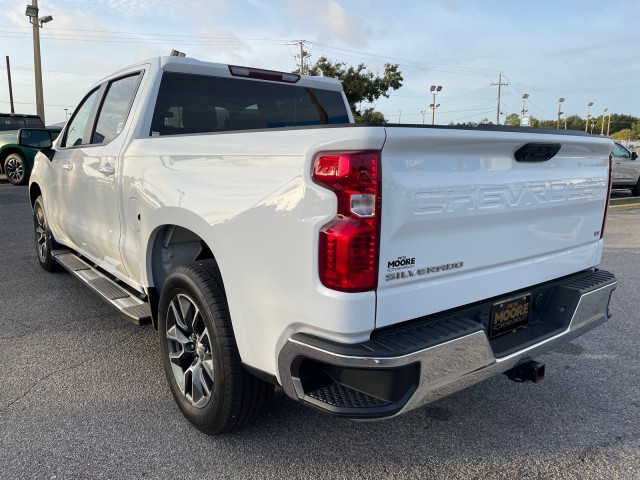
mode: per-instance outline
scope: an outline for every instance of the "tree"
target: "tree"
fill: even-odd
[[[635,140],[634,134],[632,130],[630,129],[623,129],[611,135],[614,140],[624,141]]]
[[[372,72],[367,70],[365,65],[361,63],[357,67],[349,66],[342,62],[333,62],[323,56],[309,69],[309,75],[331,77],[336,78],[340,80],[355,119],[359,122],[385,122],[384,117],[382,113],[375,111],[373,107],[366,107],[362,109],[362,103],[372,103],[382,96],[389,98],[389,90],[397,90],[402,86],[403,78],[397,64],[385,64],[383,76],[376,75]]]
[[[515,126],[519,126],[520,124],[520,116],[516,113],[512,113],[506,116],[505,120],[504,125]]]

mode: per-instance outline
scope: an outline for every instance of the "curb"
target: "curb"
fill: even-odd
[[[609,211],[620,211],[631,210],[640,208],[640,197],[633,197],[635,198],[630,198],[610,199],[609,204]]]

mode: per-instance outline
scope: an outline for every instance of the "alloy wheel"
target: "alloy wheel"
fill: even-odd
[[[5,174],[13,183],[17,183],[21,182],[24,176],[25,172],[23,162],[19,159],[14,156],[8,159],[5,164]]]
[[[191,403],[195,408],[203,408],[209,403],[215,380],[214,367],[210,336],[201,312],[193,300],[188,295],[181,293],[174,296],[169,305],[165,335],[168,347],[169,358],[173,374],[180,391]]]
[[[43,210],[38,206],[35,211],[35,223],[36,245],[39,258],[41,262],[45,262],[47,258],[48,251],[46,219],[45,219]]]

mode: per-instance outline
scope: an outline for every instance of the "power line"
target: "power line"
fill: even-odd
[[[440,69],[442,68],[458,70],[483,76],[489,76],[488,73],[494,74],[493,70],[470,67],[465,67],[452,65],[422,62],[415,60],[398,57],[378,55],[365,52],[342,48],[329,46],[316,42],[308,42],[317,46],[336,51],[343,51],[383,59],[397,61],[407,64],[413,64],[416,66],[423,66],[432,69]]]
[[[99,74],[95,74],[75,72],[71,72],[54,70],[42,70],[43,72],[74,75],[87,76],[104,77],[107,75]],[[12,67],[12,70],[24,70],[32,72],[35,69],[26,67]],[[0,67],[0,71],[7,69],[4,67]]]
[[[471,118],[487,114],[493,112],[493,107],[491,110],[487,110],[487,111],[471,115],[452,120],[452,122],[457,122],[464,119]]]

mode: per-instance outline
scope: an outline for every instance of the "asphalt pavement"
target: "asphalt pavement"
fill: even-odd
[[[620,281],[612,302],[613,318],[605,325],[538,359],[546,364],[546,378],[541,384],[516,384],[500,376],[398,418],[382,422],[360,423],[335,418],[302,406],[277,391],[267,416],[254,426],[236,434],[212,438],[199,433],[182,417],[168,391],[160,362],[157,336],[152,327],[134,327],[68,273],[49,274],[40,269],[36,257],[26,187],[15,187],[0,181],[0,410],[0,479],[180,478],[400,478],[483,479],[487,478],[640,479],[640,308],[640,210],[611,212],[607,225],[602,267],[615,273]]]

